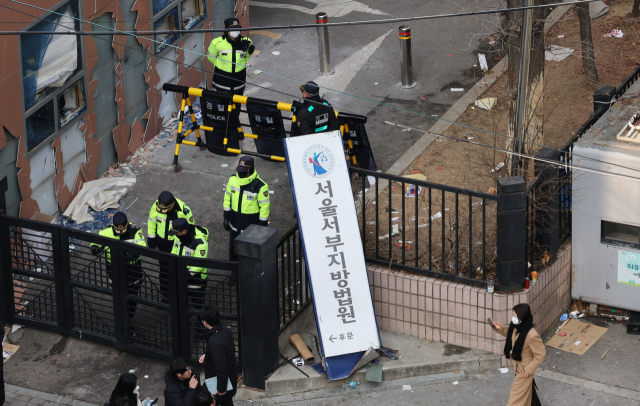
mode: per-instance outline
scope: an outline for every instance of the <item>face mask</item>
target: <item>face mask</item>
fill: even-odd
[[[514,316],[512,318],[512,322],[514,325],[518,325],[520,323],[518,318]]]
[[[230,31],[229,34],[232,38],[236,38],[240,35],[240,31]]]

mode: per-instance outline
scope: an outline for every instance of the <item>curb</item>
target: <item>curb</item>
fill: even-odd
[[[75,400],[64,396],[37,391],[8,384],[5,384],[5,391],[31,397],[40,399],[59,404],[63,404],[73,406],[99,406],[93,404],[87,403],[83,401]]]
[[[536,376],[572,385],[578,387],[608,394],[636,401],[640,401],[640,392],[628,389],[613,386],[594,381],[563,374],[558,372],[547,370],[536,371]]]
[[[441,134],[454,124],[457,120],[478,97],[487,90],[506,71],[508,64],[508,58],[506,55],[493,69],[478,82],[466,93],[452,105],[450,109],[411,147],[389,168],[386,173],[392,175],[400,176],[403,171],[423,152],[435,141],[436,136],[430,133],[437,133]],[[544,29],[545,35],[564,15],[572,6],[558,6],[549,15],[546,19]]]

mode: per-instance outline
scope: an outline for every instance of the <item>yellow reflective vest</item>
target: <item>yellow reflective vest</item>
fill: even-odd
[[[224,199],[224,212],[230,212],[230,225],[233,230],[237,232],[243,231],[252,224],[258,224],[258,221],[267,221],[270,213],[270,198],[268,185],[258,175],[255,171],[252,175],[246,178],[241,178],[236,174],[229,179],[226,189]]]
[[[131,229],[128,235],[134,235],[134,238],[126,239],[122,239],[122,237],[114,234],[112,226],[108,226],[104,228],[99,231],[99,235],[105,237],[117,240],[121,240],[130,243],[146,247],[146,244],[144,236],[141,230],[133,224],[129,223],[129,226]],[[91,247],[96,246],[102,249],[103,247],[105,250],[105,256],[108,263],[111,263],[110,250],[109,246],[103,246],[99,244],[95,243],[90,244]],[[129,263],[133,263],[140,259],[139,255],[137,258],[126,261]]]
[[[208,49],[208,59],[216,68],[226,72],[239,72],[245,69],[248,62],[251,56],[248,51],[248,47],[252,45],[251,39],[243,37],[239,38],[232,44],[229,41],[225,35],[214,39],[213,39]],[[235,49],[241,41],[248,41],[249,43],[246,50]]]
[[[151,210],[150,208],[148,223],[148,238],[155,238],[172,241],[176,236],[169,236],[168,232],[171,228],[170,219],[168,219],[168,214],[162,214],[157,211],[157,205],[158,201],[156,200],[153,204]],[[176,217],[173,219],[180,218],[185,218],[190,224],[194,223],[192,212],[186,204],[179,199],[175,198],[178,206],[175,210]]]
[[[173,247],[171,253],[178,256],[185,256],[197,258],[207,258],[208,252],[208,244],[207,240],[209,232],[205,227],[195,226],[195,233],[191,240],[183,244],[181,240],[177,237],[175,238]],[[196,273],[200,273],[201,279],[207,279],[207,268],[192,266],[187,267],[192,277]]]

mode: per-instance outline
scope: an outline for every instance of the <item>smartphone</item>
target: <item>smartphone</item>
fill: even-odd
[[[151,404],[151,406],[153,406],[157,405],[159,398],[156,398]]]
[[[488,317],[487,321],[494,330],[498,330],[497,329],[493,323],[490,317],[489,319]]]

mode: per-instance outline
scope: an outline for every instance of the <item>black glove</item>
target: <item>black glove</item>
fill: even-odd
[[[90,248],[93,255],[97,255],[101,252],[102,248],[101,247],[96,245],[92,245]]]
[[[154,249],[156,248],[156,237],[151,237],[149,238],[148,239],[147,244],[149,248]]]
[[[253,54],[255,50],[255,46],[253,44],[249,46],[248,51],[249,54]]]
[[[128,262],[129,262],[133,261],[137,259],[137,256],[130,252],[126,252],[125,255]]]
[[[250,46],[252,45],[249,39],[245,38],[243,38],[239,41],[238,48],[240,50],[246,52],[248,51]]]
[[[259,220],[257,225],[267,227],[268,225],[268,220]]]
[[[229,213],[231,212],[227,211],[224,211],[224,215],[223,226],[226,232],[231,230],[229,222]]]
[[[302,105],[303,104],[296,100],[292,102],[292,111],[295,115],[295,113]]]

